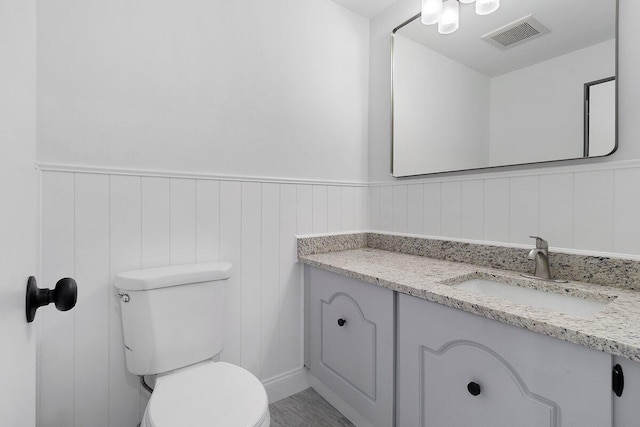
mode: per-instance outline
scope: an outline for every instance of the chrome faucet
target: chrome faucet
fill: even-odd
[[[538,278],[549,280],[551,276],[549,264],[548,245],[548,242],[541,238],[536,236],[529,236],[532,238],[536,239],[536,247],[529,252],[528,257],[529,260],[533,260],[535,264],[534,276]]]

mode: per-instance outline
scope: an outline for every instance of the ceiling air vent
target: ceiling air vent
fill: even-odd
[[[549,29],[543,25],[531,15],[528,15],[489,33],[485,34],[481,38],[502,50],[512,47],[545,34],[549,33]]]

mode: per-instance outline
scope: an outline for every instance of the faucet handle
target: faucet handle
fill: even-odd
[[[539,249],[548,249],[548,242],[542,238],[537,236],[530,236],[530,238],[536,239],[536,248]]]

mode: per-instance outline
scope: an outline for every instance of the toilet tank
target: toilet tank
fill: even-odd
[[[127,369],[135,375],[148,375],[161,373],[180,368],[211,358],[223,350],[223,339],[225,331],[226,283],[231,274],[231,263],[222,261],[128,271],[117,275],[115,285],[120,295],[125,356]]]

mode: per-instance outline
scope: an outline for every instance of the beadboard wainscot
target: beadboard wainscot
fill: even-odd
[[[38,360],[38,400],[40,425],[110,425],[137,425],[145,408],[149,393],[141,389],[137,377],[127,372],[124,359],[119,303],[113,288],[113,278],[121,271],[167,265],[224,260],[233,262],[233,272],[228,285],[228,328],[225,347],[220,359],[245,367],[265,383],[271,402],[309,387],[303,367],[302,270],[297,261],[296,234],[366,229],[367,187],[362,183],[313,181],[189,174],[173,172],[88,168],[40,164],[42,208],[40,231],[42,283],[53,283],[62,276],[74,277],[78,283],[78,303],[74,310],[64,313],[48,310],[39,313]]]

